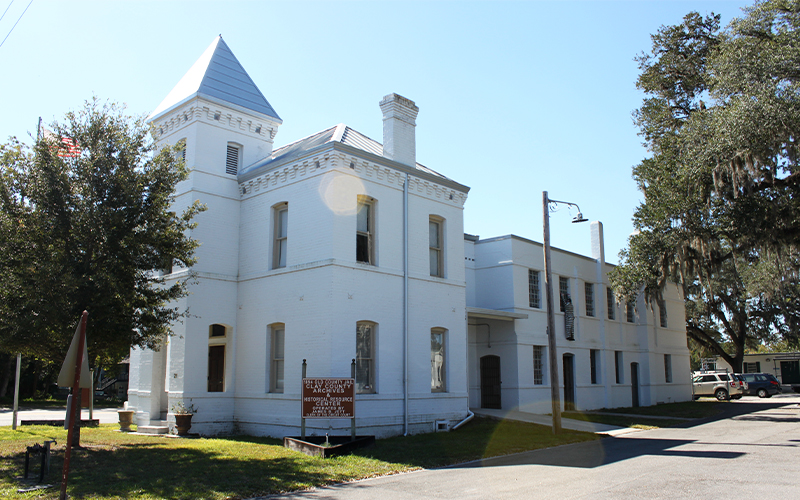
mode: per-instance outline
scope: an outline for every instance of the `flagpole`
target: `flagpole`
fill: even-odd
[[[73,402],[68,420],[69,424],[62,477],[61,490],[59,500],[67,500],[66,490],[67,486],[74,428],[76,412],[80,415],[79,401],[76,397],[80,388],[80,380],[86,333],[86,327],[88,312],[83,311],[80,323],[80,329],[73,386],[72,390],[73,396]]]

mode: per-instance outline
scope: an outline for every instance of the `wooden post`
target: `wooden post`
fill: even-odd
[[[73,403],[69,417],[69,427],[65,452],[61,489],[59,499],[66,500],[67,495],[66,491],[68,480],[71,453],[73,436],[75,425],[76,411],[78,415],[78,420],[77,425],[80,425],[80,379],[86,333],[86,325],[88,312],[84,310],[80,322],[78,347],[74,374],[73,393]]]
[[[543,191],[543,214],[544,248],[545,279],[547,317],[547,329],[550,373],[552,420],[552,434],[561,434],[561,416],[559,386],[557,348],[555,334],[555,317],[551,268],[549,214],[549,200],[547,191]]]
[[[353,414],[351,420],[351,439],[354,440],[356,439],[356,412],[355,395],[355,391],[353,391]],[[354,357],[351,362],[351,377],[355,382],[355,377],[356,365]]]
[[[13,406],[13,411],[12,430],[16,430],[17,426],[18,408],[19,394],[19,390],[21,370],[21,354],[18,354],[16,360],[16,369],[15,388]]]
[[[301,382],[301,439],[305,439],[306,429],[305,417],[303,416],[302,407],[302,399],[303,389],[302,385],[305,382]],[[303,359],[302,368],[302,379],[305,380],[307,373],[307,364],[306,359]]]

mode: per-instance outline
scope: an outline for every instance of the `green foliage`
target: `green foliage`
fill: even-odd
[[[195,203],[178,214],[171,212],[174,187],[188,175],[182,162],[172,149],[157,147],[143,118],[131,118],[116,104],[102,104],[95,98],[78,111],[66,114],[64,122],[51,124],[54,133],[41,136],[32,149],[14,140],[0,148],[0,277],[5,285],[0,290],[0,350],[61,362],[82,311],[89,310],[88,349],[92,364],[108,365],[125,356],[131,346],[157,348],[169,332],[169,325],[186,314],[170,302],[186,295],[188,271],[181,279],[166,281],[155,270],[175,265],[190,269],[197,243],[188,236],[193,227],[192,218],[203,208]],[[80,152],[75,156],[65,156],[61,136],[75,141]]]
[[[800,323],[800,254],[797,243],[800,232],[800,188],[799,153],[796,141],[800,126],[800,2],[796,0],[759,1],[723,30],[719,26],[719,16],[690,13],[679,26],[662,27],[653,37],[652,52],[638,57],[641,73],[636,85],[647,94],[642,106],[633,115],[651,155],[633,169],[633,175],[645,197],[633,218],[637,231],[621,255],[621,265],[611,277],[619,296],[630,298],[644,288],[647,298],[657,301],[668,280],[681,284],[686,302],[687,334],[695,341],[739,369],[745,349],[784,339],[797,346]]]

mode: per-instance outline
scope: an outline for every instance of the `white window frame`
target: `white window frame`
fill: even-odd
[[[430,216],[429,219],[429,266],[430,276],[443,278],[445,277],[444,266],[444,219],[434,216]],[[436,240],[434,242],[434,235]]]
[[[593,317],[595,316],[594,286],[594,283],[584,282],[585,304],[585,310],[586,316]]]
[[[545,367],[546,359],[545,354],[546,350],[546,346],[533,345],[533,385],[544,385],[545,379]]]
[[[539,309],[541,308],[540,277],[540,271],[531,269],[530,268],[528,273],[529,289],[529,307]]]
[[[664,354],[665,381],[667,383],[672,383],[673,378],[672,373],[671,354]]]
[[[596,349],[590,349],[590,380],[591,384],[595,385],[600,384],[601,363],[600,354],[601,351]]]
[[[270,352],[270,371],[269,392],[274,393],[284,393],[285,389],[285,342],[286,338],[285,333],[285,324],[281,323],[277,323],[269,326]]]
[[[443,328],[431,328],[431,393],[438,393],[447,392],[447,378],[446,374],[447,366],[447,330]],[[438,335],[440,338],[438,342],[435,340]],[[439,350],[434,349],[438,343]]]
[[[566,308],[566,303],[564,298],[564,294],[568,295],[571,301],[570,284],[570,279],[567,277],[559,276],[559,294],[560,312],[565,312]]]
[[[616,303],[613,291],[611,287],[606,287],[607,311],[607,318],[612,321],[615,320]]]
[[[357,200],[356,211],[356,261],[366,264],[372,265],[376,265],[375,254],[375,214],[376,200],[366,196],[359,196]],[[366,259],[360,257],[359,249],[363,238],[367,246]],[[361,224],[362,213],[366,213],[367,220],[365,226]]]
[[[376,353],[377,324],[370,321],[358,321],[356,327],[356,357],[356,392],[359,394],[365,394],[376,393],[376,368],[377,364],[375,359]],[[359,350],[359,336],[368,334],[369,338],[368,346],[366,350]],[[367,379],[366,382],[360,374],[362,364],[367,365]]]
[[[288,237],[288,203],[284,202],[274,206],[273,211],[274,228],[273,229],[273,269],[284,268],[287,263]],[[285,222],[281,217],[285,214]]]

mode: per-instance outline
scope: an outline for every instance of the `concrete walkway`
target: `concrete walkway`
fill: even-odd
[[[504,419],[526,422],[552,427],[552,416],[546,415],[529,413],[513,410],[502,410],[479,408],[471,408],[470,410],[477,416],[484,416],[493,418]],[[637,429],[584,421],[562,418],[562,428],[567,429],[614,436],[640,431],[642,429]]]
[[[57,420],[64,419],[66,415],[66,408],[34,409],[22,406],[19,410],[17,420],[19,425],[22,420]],[[117,412],[118,408],[104,408],[102,409],[94,409],[92,417],[100,421],[100,423],[117,423],[119,420]],[[0,426],[12,426],[12,421],[13,411],[7,407],[0,409]],[[89,409],[82,409],[81,414],[81,419],[89,419]]]

